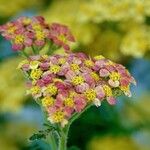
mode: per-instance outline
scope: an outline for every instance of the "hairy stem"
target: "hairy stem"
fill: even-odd
[[[58,150],[57,148],[57,144],[56,135],[55,137],[54,132],[51,132],[48,136],[48,141],[52,150]],[[45,110],[44,112],[44,108],[42,108],[43,116],[44,114],[44,119],[45,123],[50,124],[47,120],[47,116]]]

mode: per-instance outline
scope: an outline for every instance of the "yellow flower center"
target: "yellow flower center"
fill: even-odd
[[[41,31],[42,29],[42,27],[38,24],[34,24],[33,23],[32,28],[37,31]]]
[[[112,92],[111,88],[107,85],[103,85],[103,89],[105,93],[105,95],[109,97],[110,96],[112,96]]]
[[[74,102],[72,98],[66,98],[64,101],[65,106],[72,107],[74,106]]]
[[[69,93],[69,97],[72,98],[77,94],[76,92],[72,91]]]
[[[33,71],[32,69],[30,76],[31,78],[36,80],[40,78],[42,74],[43,73],[41,69],[34,69]]]
[[[66,43],[67,41],[66,37],[62,34],[58,36],[58,39],[63,42]]]
[[[120,74],[117,72],[112,72],[109,76],[111,80],[116,81],[120,80]]]
[[[84,63],[87,67],[92,67],[94,65],[93,61],[89,60],[85,60]]]
[[[96,81],[100,80],[100,79],[99,75],[94,72],[91,72],[91,74],[92,78]]]
[[[127,86],[121,86],[120,88],[123,92],[127,92],[130,91],[130,86],[129,85]]]
[[[81,76],[77,76],[73,78],[72,81],[73,84],[76,85],[82,84],[84,81],[83,77]]]
[[[47,59],[48,57],[48,55],[44,54],[46,55],[42,55],[43,60],[44,59]]]
[[[100,55],[96,56],[93,58],[96,60],[100,60],[106,58],[104,56]]]
[[[44,40],[45,36],[45,34],[41,31],[37,30],[39,31],[36,31],[35,35],[37,40]]]
[[[33,95],[39,94],[41,90],[39,86],[33,86],[30,90]]]
[[[64,101],[65,106],[72,107],[74,106],[74,102],[72,98],[66,98]]]
[[[40,62],[38,61],[31,61],[30,64],[30,68],[33,69],[37,69]]]
[[[64,64],[66,61],[66,59],[64,58],[60,58],[58,61],[59,64]]]
[[[72,65],[71,63],[71,69],[74,71],[79,71],[79,69],[80,69],[78,65],[73,63]]]
[[[95,90],[91,89],[87,89],[89,90],[85,91],[84,95],[85,95],[88,102],[92,101],[96,98],[96,94]]]
[[[10,27],[7,31],[9,34],[13,34],[16,29],[16,27]]]
[[[50,71],[55,74],[59,72],[60,70],[60,66],[56,65],[52,65],[50,68]]]
[[[22,44],[24,41],[24,36],[22,35],[16,35],[14,42],[17,44]]]
[[[31,19],[29,18],[24,18],[23,21],[24,26],[25,25],[29,25],[31,23]]]
[[[48,85],[46,89],[46,92],[51,94],[52,95],[56,95],[57,93],[57,87],[55,85],[51,84],[52,85]]]
[[[42,100],[42,104],[44,107],[48,107],[53,105],[54,103],[54,98],[50,97],[44,97]]]
[[[64,112],[60,111],[56,111],[52,116],[52,120],[56,123],[62,122],[64,118],[65,114],[64,116]]]

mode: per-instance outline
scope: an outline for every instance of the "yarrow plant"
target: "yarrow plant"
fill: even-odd
[[[126,69],[125,67],[119,64],[115,63],[101,55],[92,58],[83,53],[72,53],[69,46],[69,42],[75,42],[75,39],[67,26],[56,23],[49,24],[45,22],[44,18],[38,16],[33,18],[23,17],[16,20],[0,26],[0,32],[6,39],[11,41],[13,49],[21,52],[27,58],[18,65],[18,68],[23,72],[27,79],[27,93],[32,95],[35,100],[41,107],[45,115],[47,130],[41,131],[37,134],[35,134],[29,139],[33,140],[50,136],[50,143],[53,150],[67,150],[67,137],[70,125],[76,119],[86,110],[93,105],[97,107],[101,106],[101,102],[105,100],[111,105],[116,104],[116,97],[122,94],[131,97],[130,87],[131,83],[135,83],[134,79]],[[58,47],[63,47],[65,51],[65,55],[52,54]],[[50,45],[45,55],[38,54],[45,45]],[[27,48],[32,49],[32,53],[24,50]]]

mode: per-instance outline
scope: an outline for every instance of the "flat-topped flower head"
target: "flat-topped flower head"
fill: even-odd
[[[33,49],[34,54],[39,54],[39,50],[43,47],[46,45],[50,45],[54,47],[55,44],[55,49],[62,47],[68,52],[70,51],[69,41],[70,42],[75,42],[75,40],[71,32],[68,28],[67,26],[56,23],[48,24],[42,16],[37,16],[33,17],[21,17],[13,21],[11,21],[5,24],[0,26],[0,32],[6,39],[11,41],[12,45],[12,48],[15,50],[23,50],[28,47],[34,48],[35,47],[38,49],[36,52],[35,49]]]
[[[131,96],[130,87],[131,83],[135,83],[134,79],[127,70],[123,66],[110,61],[102,56],[97,56],[92,59],[83,53],[69,53],[64,55],[42,56],[33,56],[25,60],[20,63],[18,68],[22,70],[26,74],[28,74],[31,84],[29,91],[35,99],[39,101],[46,110],[48,116],[48,120],[52,123],[57,123],[63,125],[67,123],[74,113],[79,113],[84,110],[87,106],[92,104],[98,107],[100,106],[102,101],[106,99],[109,104],[112,105],[116,104],[116,93],[123,93],[128,96]]]

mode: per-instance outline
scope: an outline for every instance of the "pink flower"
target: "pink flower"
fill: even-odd
[[[84,78],[85,82],[91,86],[94,86],[95,85],[95,81],[89,73],[90,72],[85,72],[87,73],[83,73],[82,75]]]
[[[107,97],[107,102],[111,105],[115,105],[116,103],[116,99],[113,97]]]
[[[105,97],[105,93],[101,85],[100,85],[95,88],[95,89],[97,96],[97,98],[101,100]]]
[[[86,106],[86,102],[85,97],[81,95],[77,95],[77,97],[76,95],[74,99],[75,103],[75,109],[77,112],[81,112],[85,107]]]
[[[49,63],[45,62],[43,63],[41,63],[40,66],[41,70],[44,70],[42,71],[47,70],[48,70],[49,66],[50,66]]]
[[[87,83],[83,83],[81,84],[76,86],[75,89],[76,87],[76,92],[79,93],[83,93],[87,90],[89,89],[89,85]]]
[[[74,77],[76,76],[75,72],[70,70],[66,72],[68,73],[65,74],[66,79],[70,80]]]
[[[100,69],[99,73],[101,77],[108,77],[110,73],[109,72],[107,69]]]
[[[71,50],[70,49],[69,45],[68,44],[67,45],[68,41],[73,42],[75,42],[75,40],[73,36],[67,26],[56,23],[54,23],[50,26],[50,30],[49,37],[56,45],[61,46],[67,51]]]

